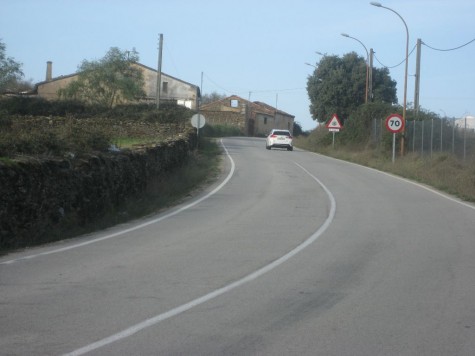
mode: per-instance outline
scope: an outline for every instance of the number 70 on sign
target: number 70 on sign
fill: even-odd
[[[397,114],[391,114],[386,118],[385,123],[387,130],[393,133],[398,133],[404,130],[405,123],[404,120],[401,115]]]

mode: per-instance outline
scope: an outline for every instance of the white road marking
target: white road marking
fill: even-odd
[[[361,168],[369,170],[391,177],[395,179],[400,180],[428,191],[448,200],[471,209],[475,211],[475,206],[471,203],[463,201],[457,198],[445,193],[439,191],[434,188],[430,187],[403,177],[387,172],[379,170],[378,169],[362,165],[357,163],[346,161],[345,160],[327,156],[318,153],[312,152],[316,155],[330,159],[338,160]]]
[[[85,246],[119,236],[142,228],[157,223],[182,212],[198,204],[212,196],[224,187],[229,181],[233,175],[235,170],[235,164],[227,149],[224,145],[221,138],[221,144],[225,152],[231,163],[231,168],[229,173],[223,182],[213,190],[204,196],[189,204],[160,217],[132,227],[98,238],[64,247],[40,253],[0,262],[0,264],[11,264],[23,260],[31,259],[47,255],[54,254]]]
[[[316,241],[330,225],[334,218],[336,210],[336,202],[331,192],[325,187],[323,183],[297,162],[293,162],[299,167],[322,187],[328,196],[331,205],[328,217],[318,230],[301,244],[289,252],[273,262],[238,280],[230,284],[173,309],[145,320],[122,331],[73,351],[63,356],[75,356],[82,355],[107,345],[129,337],[144,329],[155,325],[165,320],[182,313],[190,309],[215,298],[247,283],[254,280],[282,264]]]

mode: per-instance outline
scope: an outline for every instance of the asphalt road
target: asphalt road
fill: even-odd
[[[363,167],[303,151],[266,150],[264,139],[228,138],[223,140],[225,149],[223,173],[218,182],[170,211],[75,239],[10,254],[0,258],[0,355],[309,355],[475,355],[475,206],[402,179]]]

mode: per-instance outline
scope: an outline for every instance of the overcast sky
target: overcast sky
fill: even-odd
[[[397,83],[399,103],[403,103],[404,65],[406,34],[404,24],[398,16],[389,10],[372,6],[367,0],[243,0],[239,1],[212,0],[1,0],[0,37],[6,46],[7,55],[22,63],[25,79],[39,82],[45,79],[47,61],[53,61],[53,77],[75,73],[82,60],[101,59],[112,46],[125,50],[135,48],[139,54],[141,63],[153,68],[157,67],[159,33],[164,35],[162,72],[199,86],[203,72],[202,90],[205,95],[214,92],[227,95],[235,94],[253,101],[262,101],[294,116],[306,131],[316,126],[310,115],[306,83],[314,69],[304,62],[315,64],[322,58],[315,52],[341,56],[353,50],[366,59],[365,48],[357,41],[341,36],[343,32],[360,40],[368,49],[373,48],[376,53],[374,67],[401,65],[390,69],[390,75]],[[429,48],[450,49],[461,46],[475,38],[475,0],[382,0],[381,4],[398,12],[404,19],[409,29],[409,50],[414,49],[418,37],[428,46],[422,45],[420,99],[421,106],[442,116],[461,117],[468,114],[475,115],[475,41],[464,47],[451,51],[442,51]],[[410,57],[407,97],[408,104],[414,101],[415,50]]]

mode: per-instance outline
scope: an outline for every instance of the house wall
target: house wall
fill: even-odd
[[[230,96],[230,97],[204,105],[201,110],[207,121],[207,124],[214,125],[232,125],[240,128],[243,133],[250,136],[264,136],[268,134],[270,130],[275,128],[280,129],[285,129],[293,132],[293,125],[294,117],[276,109],[266,104],[258,102],[251,102],[236,96]]]
[[[207,104],[201,109],[201,113],[205,116],[207,124],[214,125],[228,125],[238,127],[245,134],[247,134],[246,129],[246,122],[247,102],[236,97],[231,97],[222,100]],[[231,106],[233,104],[237,105],[235,107]]]
[[[173,77],[167,75],[162,72],[161,79],[161,86],[160,99],[164,101],[168,100],[177,102],[180,105],[185,106],[191,109],[197,109],[198,87],[191,85]],[[147,67],[139,66],[142,70],[145,84],[144,89],[146,96],[146,100],[151,101],[155,101],[157,92],[157,71]]]
[[[256,114],[256,120],[255,135],[259,136],[263,135],[267,135],[272,129],[280,129],[289,130],[293,135],[293,121],[294,121],[293,117],[281,114],[277,112],[275,115],[261,114]]]
[[[161,78],[162,87],[161,96],[161,101],[165,101],[170,100],[176,102],[180,105],[193,109],[197,109],[197,101],[199,94],[198,87],[185,82],[178,79],[162,73]],[[37,84],[37,96],[50,100],[58,99],[58,90],[64,88],[79,77],[77,73],[72,75],[55,78],[51,80],[43,82]],[[137,67],[142,70],[144,79],[144,89],[146,97],[146,101],[151,102],[155,102],[156,98],[157,80],[157,71],[142,65],[136,64]]]
[[[64,88],[72,82],[78,79],[76,74],[72,76],[66,76],[62,78],[57,78],[53,81],[39,83],[37,86],[37,95],[42,98],[49,100],[53,100],[58,99],[58,90]]]

